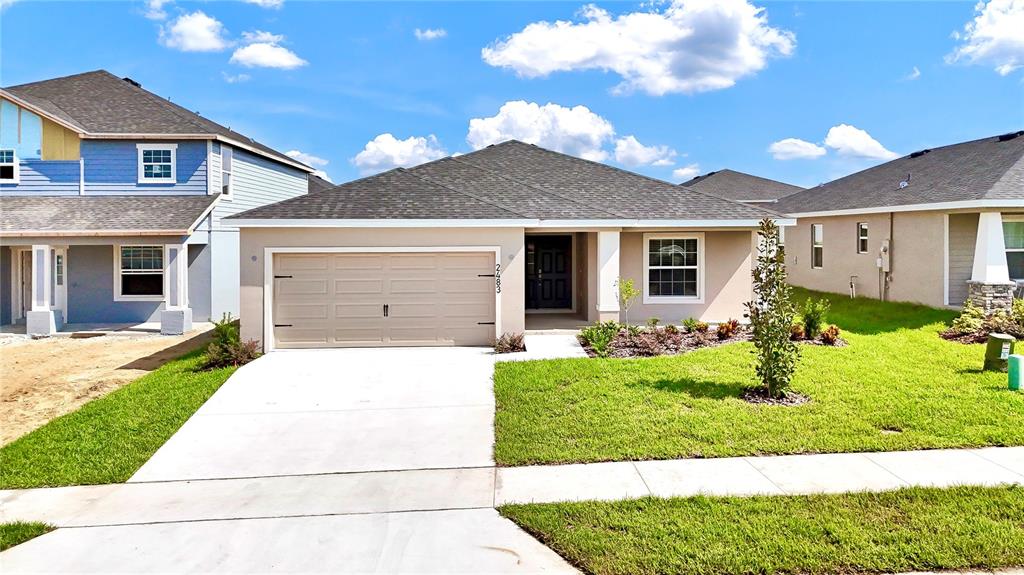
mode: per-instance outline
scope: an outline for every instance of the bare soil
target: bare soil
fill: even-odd
[[[5,444],[41,426],[52,419],[69,412],[126,384],[159,367],[168,361],[210,342],[210,332],[194,332],[180,336],[161,336],[156,334],[103,336],[88,338],[12,339],[0,340],[0,445]]]

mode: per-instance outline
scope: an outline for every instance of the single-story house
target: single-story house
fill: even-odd
[[[225,312],[238,316],[238,230],[222,221],[226,216],[261,205],[307,193],[309,167],[277,151],[142,88],[138,82],[100,70],[0,89],[0,325],[21,324],[29,335],[51,335],[65,324],[135,324],[159,321],[166,334],[187,331],[192,321],[219,319]]]
[[[791,283],[813,289],[940,306],[960,307],[967,299],[987,309],[1008,307],[1018,282],[1024,282],[1024,130],[962,143],[923,150],[780,199],[771,208],[797,220],[796,226],[786,228],[785,241],[787,269]]]
[[[633,280],[642,293],[628,313],[633,322],[654,316],[673,324],[691,316],[711,323],[744,316],[744,303],[752,298],[751,269],[757,248],[756,227],[766,216],[794,224],[759,206],[744,204],[517,141],[509,141],[460,156],[450,157],[407,169],[400,168],[238,214],[226,220],[240,229],[241,327],[243,338],[261,340],[265,350],[280,348],[403,345],[487,345],[502,333],[519,333],[535,327],[575,327],[591,321],[624,319],[617,295],[619,278]]]
[[[776,203],[782,198],[804,190],[802,187],[729,169],[724,169],[697,176],[679,185],[699,191],[739,202],[751,204],[762,204],[768,207]]]

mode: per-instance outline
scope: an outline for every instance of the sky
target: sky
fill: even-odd
[[[971,2],[750,2],[746,0],[677,0],[673,2],[338,2],[297,0],[41,2],[30,0],[0,0],[0,85],[7,86],[98,69],[133,78],[149,90],[312,165],[337,184],[397,166],[409,166],[513,138],[675,182],[717,169],[728,168],[810,187],[913,151],[1024,129],[1024,0]]]

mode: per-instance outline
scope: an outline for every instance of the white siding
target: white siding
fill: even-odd
[[[949,214],[949,304],[958,306],[963,304],[967,297],[967,281],[971,278],[977,230],[979,217],[978,213],[968,213],[964,214]]]
[[[236,148],[233,159],[233,190],[231,200],[221,201],[214,212],[215,227],[219,228],[221,224],[220,219],[240,212],[305,194],[308,188],[306,172],[271,161]],[[218,168],[216,179],[220,179],[220,172]]]

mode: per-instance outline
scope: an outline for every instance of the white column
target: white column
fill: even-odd
[[[971,281],[989,284],[1010,283],[1007,263],[1002,225],[1001,212],[981,212],[979,219]]]
[[[188,307],[188,268],[187,245],[183,244],[165,245],[165,269],[167,290],[165,303],[167,309],[178,309]]]
[[[47,311],[51,310],[52,284],[53,284],[51,250],[51,245],[32,245],[32,294],[31,311]]]
[[[620,310],[617,285],[620,273],[620,231],[599,231],[597,235],[598,277],[598,287],[597,309],[601,320],[612,319],[618,319],[618,314]]]

